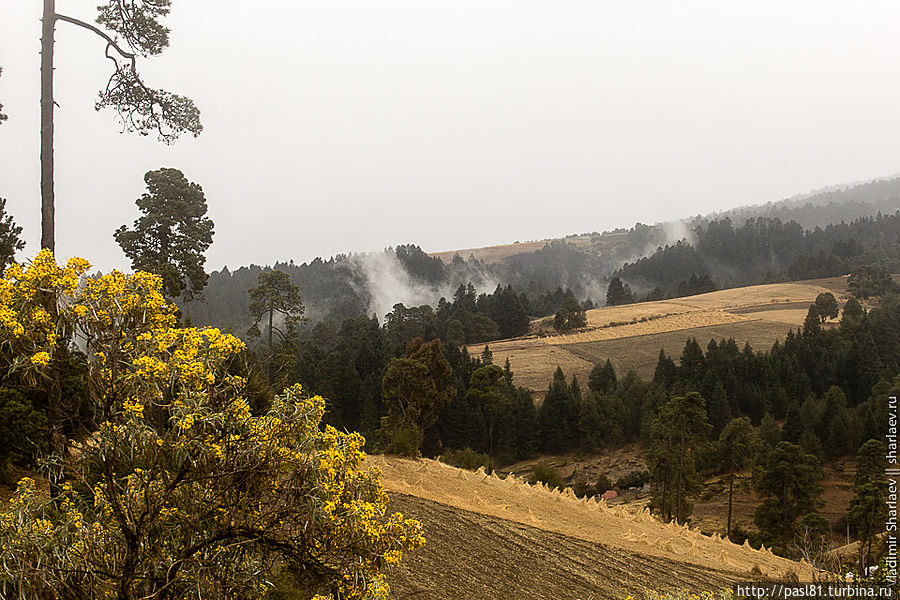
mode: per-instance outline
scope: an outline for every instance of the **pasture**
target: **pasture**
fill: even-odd
[[[587,312],[588,327],[570,333],[541,335],[548,331],[547,318],[532,323],[532,335],[489,343],[494,362],[502,365],[508,357],[517,384],[541,392],[547,388],[557,367],[561,367],[568,377],[575,375],[584,383],[594,365],[610,360],[620,376],[630,370],[645,378],[652,377],[660,348],[677,360],[687,339],[694,336],[704,348],[711,339],[734,338],[740,347],[749,342],[754,349],[766,349],[802,324],[809,306],[819,293],[831,292],[841,301],[847,285],[844,277],[799,282],[770,284],[723,290],[682,298],[594,309]],[[469,346],[469,354],[481,354],[484,344]]]

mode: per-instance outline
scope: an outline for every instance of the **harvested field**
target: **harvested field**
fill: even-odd
[[[715,568],[703,568],[671,558],[666,559],[629,552],[515,522],[492,517],[403,494],[392,493],[389,510],[398,510],[423,522],[427,543],[424,547],[405,556],[399,567],[388,575],[394,598],[415,598],[425,600],[449,600],[470,599],[503,600],[523,598],[543,600],[573,599],[622,600],[629,594],[639,597],[652,590],[669,591],[682,587],[695,591],[723,589],[738,579],[735,574]]]
[[[542,249],[548,243],[559,240],[559,238],[521,242],[477,248],[471,248],[429,253],[430,256],[439,258],[446,264],[451,262],[455,254],[459,254],[462,258],[467,259],[471,256],[488,264],[501,262],[514,256],[525,254],[530,254]],[[621,243],[627,237],[627,233],[617,233],[607,232],[600,235],[589,234],[569,237],[565,238],[565,242],[585,249],[592,248],[596,249]],[[599,254],[603,250],[597,250]]]
[[[445,263],[450,263],[455,254],[459,254],[462,258],[467,259],[472,256],[489,264],[499,262],[509,257],[520,254],[531,253],[541,249],[552,240],[547,239],[543,240],[520,243],[478,248],[472,248],[457,250],[430,253],[430,256],[439,258]]]
[[[679,576],[672,573],[675,560],[704,572],[725,572],[737,577],[750,577],[751,571],[759,571],[758,577],[781,577],[792,573],[805,578],[812,576],[807,567],[776,556],[767,550],[758,551],[735,545],[720,538],[704,536],[700,532],[672,524],[664,525],[643,510],[607,506],[605,502],[579,500],[569,491],[562,493],[528,485],[514,476],[502,479],[479,472],[466,471],[428,460],[410,460],[373,455],[368,462],[382,470],[382,483],[389,492],[404,494],[494,518],[510,521],[592,544],[601,544],[609,549],[605,554],[630,554],[670,563],[668,567],[660,566],[649,581],[654,585],[676,584]],[[620,576],[625,577],[631,573],[627,561],[622,561]],[[512,528],[510,535],[515,536],[523,528]]]
[[[747,319],[743,315],[749,314],[765,318],[761,313],[782,308],[796,309],[802,306],[808,307],[819,293],[832,291],[820,285],[804,282],[781,284],[771,284],[724,290],[669,300],[595,309],[587,312],[588,320],[587,334],[594,334],[596,328],[603,328],[605,337],[599,339],[612,339],[741,321]],[[562,341],[585,334],[579,332],[545,338],[546,343],[567,343]],[[802,318],[795,324],[803,324]]]
[[[631,369],[644,378],[652,378],[657,362],[660,349],[664,349],[666,353],[677,361],[688,337],[695,337],[704,350],[711,339],[721,340],[733,337],[741,347],[748,342],[756,350],[768,349],[777,340],[783,339],[791,329],[796,329],[795,325],[776,321],[750,320],[732,324],[701,327],[644,336],[604,341],[579,343],[562,346],[563,349],[580,359],[591,364],[603,363],[609,358],[620,375]],[[581,373],[589,373],[590,369],[575,372],[581,380]],[[498,353],[494,350],[494,360],[506,360],[498,357]],[[545,389],[549,383],[549,379],[541,386]],[[512,369],[515,373],[515,365],[511,360]],[[535,372],[533,376],[536,381],[539,376]]]
[[[517,383],[539,392],[546,390],[558,365],[568,376],[576,375],[583,380],[594,365],[609,359],[621,375],[631,368],[643,377],[652,376],[660,348],[677,359],[688,337],[696,337],[704,347],[711,339],[733,338],[742,346],[748,342],[756,349],[766,349],[792,329],[802,325],[809,306],[818,294],[830,291],[839,296],[847,289],[845,277],[791,283],[771,284],[724,290],[683,298],[596,309],[587,312],[588,327],[565,335],[535,336],[492,342],[490,346],[496,363],[501,364],[508,358]],[[483,345],[469,347],[470,354],[480,354]],[[533,326],[537,331],[547,327],[545,323],[537,322]]]
[[[751,318],[721,310],[703,310],[669,315],[642,322],[624,324],[619,326],[597,328],[555,338],[543,338],[544,342],[551,345],[563,343],[567,345],[577,343],[629,338],[660,333],[690,329],[723,324],[749,322]]]

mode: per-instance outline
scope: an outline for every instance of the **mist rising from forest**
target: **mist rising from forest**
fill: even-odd
[[[349,260],[355,273],[364,283],[364,289],[357,290],[369,299],[367,314],[373,314],[383,323],[386,314],[391,312],[396,304],[401,303],[408,308],[423,305],[436,306],[441,298],[451,299],[458,285],[471,282],[479,292],[492,292],[500,281],[485,268],[469,263],[462,269],[453,270],[451,277],[441,283],[431,284],[411,274],[393,251],[389,249],[382,252],[353,255]]]

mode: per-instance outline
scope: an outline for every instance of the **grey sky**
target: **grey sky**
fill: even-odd
[[[373,250],[408,241],[432,251],[548,237],[656,221],[777,199],[830,184],[868,179],[900,171],[900,42],[897,38],[898,2],[757,1],[538,2],[529,0],[273,1],[173,0],[171,47],[161,56],[140,65],[149,84],[192,97],[201,109],[205,133],[168,147],[150,138],[119,134],[114,113],[93,111],[93,101],[109,75],[101,40],[61,22],[57,32],[57,236],[60,255],[81,254],[102,268],[128,266],[111,233],[136,217],[145,171],[165,166],[179,168],[205,189],[217,235],[207,257],[209,268]],[[10,118],[0,129],[0,190],[35,253],[39,239],[38,84],[40,0],[0,0],[0,100]],[[59,12],[93,20],[97,0],[57,0]]]

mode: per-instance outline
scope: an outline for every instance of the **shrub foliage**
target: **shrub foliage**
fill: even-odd
[[[89,266],[80,260],[59,268],[50,253],[44,250],[30,265],[12,267],[0,284],[0,335],[5,346],[18,351],[13,366],[26,371],[36,386],[52,384],[55,356],[63,335],[83,336],[90,356],[89,375],[96,427],[91,436],[61,457],[59,491],[53,498],[28,478],[21,480],[7,510],[0,514],[0,596],[11,598],[262,598],[278,571],[289,571],[308,598],[381,598],[389,592],[382,570],[424,542],[419,523],[397,514],[386,516],[387,499],[374,471],[363,470],[362,436],[319,427],[325,407],[322,397],[303,395],[299,384],[289,388],[261,414],[253,415],[242,391],[244,381],[223,371],[224,362],[244,348],[238,339],[212,328],[178,328],[174,308],[163,299],[160,277],[140,272],[130,276],[116,272],[91,279],[77,291],[78,278]]]

